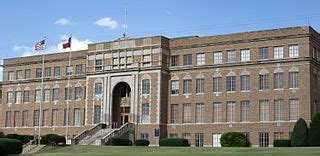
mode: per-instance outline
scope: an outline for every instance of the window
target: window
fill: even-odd
[[[280,140],[284,139],[284,133],[282,132],[274,132],[274,140]]]
[[[171,94],[174,95],[178,95],[179,93],[179,80],[171,80]]]
[[[268,59],[268,48],[266,47],[261,47],[263,48],[259,48],[259,59],[262,59],[260,60],[264,59]]]
[[[80,126],[80,108],[75,108],[74,111],[74,126]]]
[[[227,85],[227,91],[229,92],[236,91],[236,77],[234,76],[228,76],[226,77]]]
[[[259,109],[260,117],[260,121],[269,121],[269,104],[267,100],[260,100],[259,103]]]
[[[41,99],[41,89],[36,89],[35,92],[35,101],[36,103],[40,103]]]
[[[249,105],[249,101],[241,101],[240,112],[240,121],[243,122],[248,122],[249,120],[249,111],[250,107]]]
[[[16,104],[20,104],[21,102],[21,92],[20,91],[16,91],[15,94],[15,102]]]
[[[42,76],[42,69],[40,68],[36,68],[36,78],[41,78]]]
[[[99,59],[95,60],[95,71],[101,71],[102,69],[102,59]]]
[[[294,58],[299,57],[299,46],[297,45],[289,45],[289,56],[290,58]]]
[[[142,80],[142,94],[146,95],[144,94],[150,94],[150,79],[146,79]]]
[[[196,81],[196,93],[204,93],[204,78],[197,78]]]
[[[14,72],[13,71],[9,71],[8,74],[8,79],[9,81],[13,81],[14,79]]]
[[[249,49],[245,49],[240,51],[241,55],[241,61],[250,61],[250,50]]]
[[[281,46],[279,47],[274,47],[274,59],[282,59],[284,57],[283,54],[283,47]]]
[[[65,87],[65,100],[71,100],[71,87],[67,87],[66,89]]]
[[[70,110],[67,111],[67,109],[64,109],[64,121],[63,125],[66,126],[66,125],[70,125]]]
[[[14,111],[14,127],[19,127],[20,125],[20,111]]]
[[[50,67],[46,67],[45,70],[45,77],[50,77],[51,75],[51,68]]]
[[[195,133],[195,146],[198,147],[203,147],[204,143],[204,134],[202,133]]]
[[[259,74],[259,86],[260,90],[267,90],[268,88],[268,74]]]
[[[213,92],[222,92],[222,77],[214,77],[213,80]]]
[[[61,76],[61,68],[59,67],[54,67],[54,75],[55,77],[60,76]]]
[[[241,78],[241,91],[249,91],[250,89],[250,75],[241,75],[240,80]]]
[[[283,113],[283,108],[284,108],[283,104],[283,100],[279,99],[277,100],[275,100],[274,103],[274,116],[275,114],[274,119],[276,121],[282,121],[284,120]]]
[[[35,126],[39,126],[39,114],[40,116],[39,110],[34,110],[34,114],[33,118],[34,116],[33,121],[34,121],[33,125]]]
[[[142,110],[141,119],[141,123],[150,123],[150,107],[148,103],[144,103],[143,105],[142,103]]]
[[[58,125],[57,121],[58,123],[58,109],[53,109],[52,112],[52,126],[57,126]]]
[[[143,55],[143,62],[150,62],[151,60],[151,55]]]
[[[28,127],[28,110],[24,110],[23,112],[22,110],[22,127]]]
[[[25,79],[29,79],[31,76],[31,70],[30,69],[26,69],[25,72]]]
[[[259,135],[259,147],[268,147],[269,145],[269,133],[265,132],[260,132]]]
[[[94,124],[96,124],[100,123],[101,109],[101,107],[99,106],[94,106]]]
[[[213,56],[214,54],[214,64],[221,64],[222,62],[222,52],[214,52]]]
[[[283,89],[283,73],[274,73],[274,89]]]
[[[7,111],[6,114],[6,118],[5,127],[11,127],[11,111]]]
[[[18,70],[17,72],[16,70],[16,78],[17,80],[21,80],[22,78],[22,70]]]
[[[184,79],[183,82],[183,94],[191,94],[191,81],[192,83],[191,79]]]
[[[76,66],[76,75],[80,75],[83,74],[82,65],[83,64],[79,64],[77,65]]]
[[[144,140],[148,140],[148,133],[141,133],[140,136],[141,139]]]
[[[42,118],[42,126],[49,126],[49,111],[50,110],[46,109],[44,111],[43,109]]]
[[[216,123],[222,122],[222,103],[220,102],[214,102],[213,105],[213,122]]]
[[[182,138],[189,140],[191,139],[191,134],[189,133],[182,133]]]
[[[125,64],[126,62],[126,61],[125,57],[121,57],[120,60],[120,64]]]
[[[154,131],[154,137],[155,137],[159,138],[160,136],[160,128],[155,128]]]
[[[23,93],[23,102],[26,103],[30,102],[30,96],[29,98],[30,93],[29,90],[25,90]]]
[[[196,103],[196,116],[195,114],[196,119],[196,123],[204,123],[204,104],[202,103]]]
[[[227,104],[227,122],[235,122],[235,102],[233,101],[228,101]]]
[[[102,83],[95,83],[95,92],[94,93],[97,97],[97,95],[101,95],[102,93]]]
[[[183,105],[183,123],[191,123],[192,122],[191,119],[192,121],[192,117],[191,110],[192,112],[191,108],[192,110],[191,105],[190,103],[186,103],[184,104]]]
[[[73,66],[67,66],[66,69],[66,75],[68,76],[72,76],[73,74]]]
[[[299,100],[297,99],[290,99],[289,102],[289,120],[294,121],[292,120],[297,120],[299,117]]]
[[[53,91],[53,101],[58,101],[59,99],[59,88],[54,88]]]
[[[298,85],[299,79],[299,72],[289,72],[289,88],[297,88],[300,86]]]
[[[7,104],[12,104],[13,102],[13,92],[12,91],[8,91],[7,94]]]
[[[170,133],[169,136],[169,138],[178,138],[178,134],[176,133]]]
[[[212,135],[212,142],[213,142],[212,146],[215,147],[221,147],[220,138],[221,138],[221,134],[217,133],[213,134]]]
[[[314,47],[312,47],[312,57],[316,59],[318,58],[317,53],[318,55],[317,51],[318,50]]]
[[[171,66],[179,66],[179,57],[177,54],[176,56],[172,56],[171,59]]]
[[[171,104],[171,109],[170,118],[171,116],[170,121],[172,123],[178,123],[178,104]]]
[[[44,100],[45,102],[49,102],[50,100],[50,89],[44,89]]]
[[[236,51],[227,51],[227,62],[235,62],[236,60]]]
[[[119,58],[113,58],[113,63],[114,65],[118,65],[119,63]]]
[[[198,54],[196,56],[197,60],[195,61],[197,61],[196,64],[199,65],[205,65],[205,54],[203,53]]]
[[[183,55],[183,64],[184,66],[188,66],[192,65],[192,54],[185,54],[187,55]]]
[[[75,100],[77,100],[81,99],[82,92],[82,88],[80,87],[75,87],[75,94],[74,92],[75,96]]]

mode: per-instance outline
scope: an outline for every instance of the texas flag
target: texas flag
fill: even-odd
[[[71,46],[71,37],[69,37],[68,41],[65,43],[63,43],[63,49],[70,48]]]

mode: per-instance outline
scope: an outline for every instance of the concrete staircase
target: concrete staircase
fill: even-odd
[[[47,145],[40,145],[28,143],[23,146],[23,150],[21,154],[32,154],[37,152],[42,149],[42,148],[46,146]]]
[[[80,145],[96,145],[96,140],[100,140],[99,141],[106,135],[112,131],[112,129],[100,129],[94,133],[93,133],[89,135],[88,135],[82,139],[77,143]]]

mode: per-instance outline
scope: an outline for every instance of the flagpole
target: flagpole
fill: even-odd
[[[42,115],[42,109],[43,93],[43,89],[44,75],[45,71],[44,73],[45,67],[45,50],[43,50],[42,57],[42,69],[41,84],[41,90],[39,109],[39,124],[38,128],[39,126],[38,135],[38,145],[40,145],[41,135],[41,131]]]
[[[71,92],[70,81],[70,77],[71,75],[67,74],[67,81],[68,91],[69,97],[67,97],[71,99],[67,99],[67,103],[66,116],[66,130],[65,135],[66,141],[68,141],[68,137],[69,125],[69,112],[71,101],[72,100],[71,97]],[[71,66],[71,46],[72,34],[71,34],[69,46],[69,59],[67,73]],[[73,68],[72,70],[72,74],[73,74]]]

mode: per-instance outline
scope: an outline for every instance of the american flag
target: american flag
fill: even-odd
[[[37,51],[44,50],[45,48],[45,40],[43,40],[41,41],[37,43],[36,42],[35,49]]]

